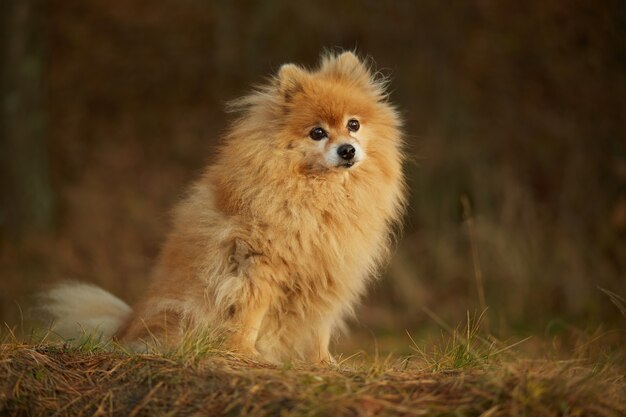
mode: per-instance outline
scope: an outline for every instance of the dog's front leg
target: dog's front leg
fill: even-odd
[[[229,259],[231,266],[230,270],[233,275],[229,276],[220,286],[218,293],[223,321],[223,327],[226,333],[226,347],[239,353],[253,357],[260,357],[255,345],[258,338],[261,325],[271,303],[272,292],[269,283],[271,279],[271,271],[262,255],[254,251],[242,240],[237,239],[234,243],[233,252]]]
[[[260,355],[255,346],[263,319],[269,307],[269,298],[262,296],[254,297],[242,297],[239,302],[231,305],[227,312],[228,319],[225,324],[227,335],[226,348],[250,357],[259,358]]]
[[[323,363],[330,364],[335,362],[329,351],[329,346],[332,329],[332,325],[328,323],[320,323],[316,327],[312,336],[312,343],[305,359],[308,361],[316,363]]]

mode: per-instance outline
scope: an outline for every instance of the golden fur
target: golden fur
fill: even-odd
[[[215,161],[192,187],[188,195],[175,210],[173,229],[168,236],[153,273],[150,288],[116,336],[124,342],[155,338],[168,345],[178,344],[188,331],[210,329],[224,335],[228,348],[272,362],[296,359],[311,361],[331,361],[328,346],[332,334],[341,327],[388,254],[394,225],[398,223],[403,212],[404,196],[401,123],[397,113],[387,101],[384,80],[376,77],[362,61],[350,52],[324,56],[318,68],[312,71],[287,63],[268,84],[232,105],[240,114],[228,132]],[[363,158],[352,167],[330,165],[325,158],[340,141],[350,141],[362,149]],[[321,142],[311,139],[308,132],[320,125],[329,133]],[[360,121],[360,129],[355,132],[348,131],[346,124],[351,117]]]

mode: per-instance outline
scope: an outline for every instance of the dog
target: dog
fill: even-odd
[[[88,284],[64,283],[47,292],[47,310],[55,319],[59,334],[98,328],[104,335],[132,345],[156,339],[160,346],[178,346],[193,331],[208,330],[221,335],[225,348],[274,364],[296,359],[308,362],[332,362],[329,346],[332,336],[341,330],[370,283],[387,259],[405,208],[404,149],[401,118],[388,99],[387,80],[371,70],[371,66],[352,52],[322,54],[318,67],[309,70],[294,64],[285,64],[267,83],[229,106],[237,115],[221,144],[215,159],[174,210],[173,223],[152,274],[150,288],[133,309],[106,291]]]

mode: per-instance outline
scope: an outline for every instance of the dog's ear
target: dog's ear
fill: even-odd
[[[302,89],[302,84],[307,75],[306,70],[294,64],[283,64],[278,72],[277,81],[279,91],[284,97],[286,101],[290,101],[294,94]]]
[[[368,67],[353,52],[347,51],[338,55],[330,54],[322,57],[320,68],[320,72],[335,78],[342,79],[359,83],[366,85],[370,84],[372,80],[372,75]]]

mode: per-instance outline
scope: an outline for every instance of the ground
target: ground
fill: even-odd
[[[376,415],[431,416],[626,416],[626,381],[623,367],[608,359],[572,358],[568,360],[546,359],[527,359],[515,351],[516,343],[505,347],[468,333],[470,339],[457,335],[438,347],[426,350],[413,345],[414,355],[402,357],[382,357],[362,354],[340,359],[336,364],[321,366],[294,364],[276,366],[254,362],[200,343],[192,343],[174,352],[137,354],[126,351],[121,347],[85,340],[76,345],[65,343],[22,343],[7,337],[0,346],[0,415],[19,416],[267,416],[372,416]]]

